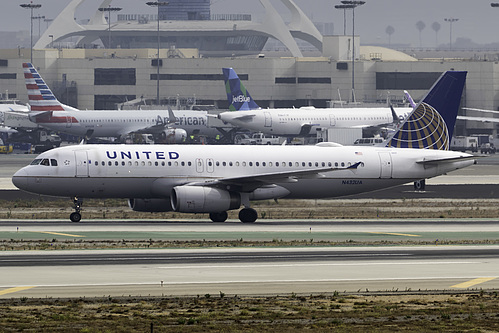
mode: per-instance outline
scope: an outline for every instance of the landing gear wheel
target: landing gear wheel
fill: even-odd
[[[239,213],[239,219],[244,223],[252,223],[256,221],[258,217],[257,211],[251,208],[243,208]]]
[[[214,222],[224,222],[226,221],[228,217],[228,213],[224,211],[225,212],[221,212],[211,213],[209,215],[210,219]]]
[[[417,181],[414,182],[414,190],[417,191],[425,191],[425,179]]]
[[[74,198],[73,196],[73,203],[75,212],[71,213],[70,216],[70,220],[73,222],[80,222],[81,218],[81,209],[82,201],[78,199],[79,198],[75,196]]]
[[[80,222],[81,218],[81,214],[77,212],[74,212],[70,214],[70,220],[73,222]]]

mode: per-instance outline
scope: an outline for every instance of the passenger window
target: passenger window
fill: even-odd
[[[105,161],[102,161],[101,164],[103,166],[105,166]]]
[[[99,162],[98,164],[98,161],[95,161],[95,166],[98,166]],[[54,161],[55,161],[55,160],[54,159]]]
[[[115,166],[118,166],[118,161],[115,161]]]
[[[253,166],[253,163],[251,162],[249,162],[249,166]]]
[[[155,166],[158,166],[159,164],[156,160],[155,162]]]
[[[110,160],[108,163],[109,166],[112,166],[112,162]]]
[[[122,166],[125,166],[126,165],[125,161],[122,161]]]
[[[188,163],[188,166],[191,166],[192,164],[190,160]],[[164,163],[164,162],[163,161],[163,163]]]

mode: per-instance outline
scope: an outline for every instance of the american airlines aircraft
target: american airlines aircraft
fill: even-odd
[[[357,147],[325,143],[314,146],[260,146],[126,145],[81,145],[56,148],[41,154],[29,165],[16,172],[12,179],[14,185],[25,191],[52,196],[65,196],[73,198],[75,210],[69,218],[75,222],[81,219],[81,198],[129,198],[130,207],[137,211],[157,212],[172,211],[188,213],[208,213],[212,221],[224,222],[227,218],[227,211],[245,207],[239,211],[239,219],[243,222],[254,222],[258,216],[257,211],[250,207],[250,201],[283,198],[325,198],[342,196],[381,189],[436,176],[474,164],[472,155],[448,150],[467,72],[445,72],[389,141],[386,147],[361,146]]]
[[[188,135],[201,135],[214,136],[221,133],[215,128],[207,127],[207,111],[176,110],[173,112],[169,110],[101,110],[82,111],[63,104],[58,101],[48,86],[31,63],[23,63],[24,74],[31,108],[30,119],[37,124],[46,128],[76,136],[89,138],[94,137],[120,137],[133,132],[161,135],[169,142],[182,143]]]
[[[290,137],[302,137],[312,135],[316,135],[317,131],[330,128],[364,128],[374,126],[381,126],[398,122],[399,116],[403,114],[409,114],[413,108],[400,108],[396,110],[387,107],[381,108],[334,108],[316,109],[312,107],[268,109],[261,109],[252,98],[236,73],[232,68],[223,68],[227,98],[229,102],[231,111],[223,112],[218,115],[219,119],[235,126],[272,135]]]

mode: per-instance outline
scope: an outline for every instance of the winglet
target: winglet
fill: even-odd
[[[40,75],[31,63],[22,63],[24,74],[26,87],[28,92],[29,103],[31,107],[31,111],[43,111],[38,113],[38,115],[42,115],[46,112],[56,111],[77,110],[59,102],[53,93]]]
[[[177,121],[177,119],[174,114],[171,107],[168,104],[168,109],[169,119],[168,123],[171,124],[175,124]]]
[[[448,150],[452,136],[455,123],[457,116],[466,78],[467,72],[463,71],[448,71],[443,73],[422,100],[401,125],[400,127],[388,141],[386,147],[409,148],[418,148],[442,150]]]
[[[223,72],[227,97],[229,104],[229,109],[232,111],[243,111],[248,110],[259,109],[259,107],[252,98],[240,80],[240,79],[236,73],[232,68],[223,68]]]

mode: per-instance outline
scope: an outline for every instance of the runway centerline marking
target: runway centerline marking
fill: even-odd
[[[458,284],[452,286],[449,288],[468,288],[472,286],[490,281],[495,279],[498,277],[481,277],[483,278],[478,278],[474,279]]]
[[[398,236],[415,237],[421,237],[421,235],[407,234],[403,233],[399,233],[381,232],[367,232],[373,234],[389,235]]]
[[[29,289],[34,288],[36,287],[34,286],[26,286],[24,287],[17,287],[9,288],[4,290],[0,290],[0,295],[4,295],[6,294],[13,293]]]
[[[76,237],[83,238],[87,236],[77,235],[62,233],[54,232],[36,231],[31,231],[29,232],[35,233],[39,233],[48,234],[64,236],[72,237]]]

